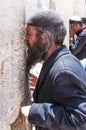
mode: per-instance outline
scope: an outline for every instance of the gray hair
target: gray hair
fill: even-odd
[[[59,44],[59,45],[63,44],[64,39],[66,35],[66,29],[64,23],[62,19],[58,14],[57,12],[49,9],[50,10],[46,10],[40,11],[34,14],[28,19],[27,24],[30,25],[35,26],[39,28],[39,32],[40,31],[44,32],[49,31],[54,39],[55,44]]]
[[[53,42],[57,45],[62,45],[63,43],[67,32],[65,26],[63,25],[58,26],[56,27],[57,26],[45,27],[37,27],[37,30],[43,33],[46,33],[47,36],[47,32],[48,30],[51,34],[49,38],[50,42],[55,41]]]

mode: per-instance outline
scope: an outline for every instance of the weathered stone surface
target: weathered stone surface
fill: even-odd
[[[7,129],[7,125],[10,124],[15,121],[19,113],[20,108],[20,104],[23,100],[25,93],[23,93],[28,91],[28,88],[26,88],[25,69],[25,47],[23,37],[24,39],[24,34],[22,29],[22,25],[23,27],[25,23],[25,12],[24,5],[22,1],[23,0],[10,0],[4,1],[6,0],[0,0],[0,123],[4,125],[2,126],[0,125],[3,129],[0,128],[2,130],[6,127]]]

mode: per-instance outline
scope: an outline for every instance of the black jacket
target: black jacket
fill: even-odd
[[[65,46],[62,46],[60,49],[56,50],[44,64],[40,74],[36,88],[34,94],[34,103],[32,104],[28,118],[31,123],[37,125],[37,130],[86,130],[86,76],[82,66],[77,58],[70,53]]]
[[[70,44],[69,48],[72,54],[76,56],[79,60],[81,60],[85,58],[86,58],[86,28],[83,28],[79,33],[77,38],[74,44],[71,44],[74,46],[70,46],[72,45]]]

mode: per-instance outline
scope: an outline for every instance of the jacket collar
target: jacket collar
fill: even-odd
[[[35,102],[37,101],[37,97],[40,89],[41,89],[42,84],[46,78],[47,74],[52,66],[55,62],[56,60],[57,62],[57,59],[61,57],[61,56],[66,54],[69,53],[70,53],[65,45],[62,45],[61,48],[57,49],[48,59],[43,65],[42,69],[40,73],[39,78],[37,83],[36,88],[34,92],[34,96],[33,94]]]
[[[57,62],[57,59],[63,55],[64,55],[68,53],[69,53],[69,52],[65,45],[62,45],[61,48],[57,49],[48,59],[43,65],[42,70],[40,74],[41,80],[45,81],[44,80],[44,78],[47,74],[47,73],[53,64],[53,62],[54,64],[56,60]],[[40,82],[41,82],[41,81],[40,80]]]
[[[77,36],[83,32],[86,31],[86,27],[85,27],[81,29],[77,32],[76,31]]]

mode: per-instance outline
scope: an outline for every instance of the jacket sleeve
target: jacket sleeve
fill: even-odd
[[[73,55],[77,55],[83,48],[86,44],[86,36],[85,35],[82,35],[78,36],[78,37],[75,42],[73,46],[72,47],[70,44],[69,49]]]
[[[75,87],[74,84],[69,78],[68,75],[64,74],[62,77],[58,78],[58,76],[56,77],[54,81],[53,98],[56,103],[33,103],[30,110],[30,115],[29,113],[28,120],[31,122],[29,123],[35,124],[39,126],[47,128],[51,130],[57,130],[57,128],[63,130],[68,130],[68,129],[72,130],[72,128],[81,127],[86,121],[86,100],[83,95],[81,90],[79,90],[79,88],[78,84],[79,84],[81,85],[79,80],[76,81],[76,78],[75,81]],[[84,130],[86,129],[86,125],[83,129]],[[71,79],[72,81],[72,76]],[[78,81],[78,83],[76,82]],[[74,128],[73,130],[75,130]]]

